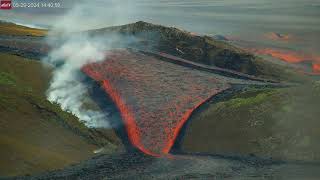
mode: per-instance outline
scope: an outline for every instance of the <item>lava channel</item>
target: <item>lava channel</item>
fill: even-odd
[[[154,57],[139,53],[126,50],[114,50],[108,53],[104,61],[85,65],[82,69],[85,73],[96,81],[100,82],[105,91],[111,98],[119,110],[126,128],[130,142],[136,147],[147,154],[155,156],[160,156],[168,154],[176,139],[180,130],[191,114],[194,110],[213,96],[229,88],[229,84],[219,80],[209,73],[203,72],[160,60]]]

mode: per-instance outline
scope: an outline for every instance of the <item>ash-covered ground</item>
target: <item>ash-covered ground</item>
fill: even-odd
[[[110,156],[102,155],[77,165],[69,167],[63,170],[48,173],[32,177],[22,177],[17,179],[76,179],[162,179],[226,179],[235,180],[242,179],[246,180],[281,179],[305,179],[316,180],[320,176],[319,171],[319,166],[315,164],[288,163],[256,158],[257,157],[228,157],[218,156],[196,155],[179,155],[157,158],[138,153],[130,153]]]

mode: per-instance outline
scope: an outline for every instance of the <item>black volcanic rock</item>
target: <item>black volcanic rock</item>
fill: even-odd
[[[136,23],[106,28],[91,31],[89,32],[95,35],[99,35],[113,33],[119,33],[123,35],[132,36],[138,39],[138,42],[132,46],[151,50],[164,52],[192,61],[209,65],[214,65],[221,68],[224,68],[233,70],[252,75],[257,75],[257,68],[254,62],[255,57],[251,54],[233,46],[208,36],[199,36],[189,32],[173,27],[166,27],[140,21]]]

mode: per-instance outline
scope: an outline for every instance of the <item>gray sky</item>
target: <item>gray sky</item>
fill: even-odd
[[[46,0],[13,0],[14,3],[29,2],[59,2],[62,8],[17,8],[8,11],[0,10],[0,19],[4,20],[28,23],[50,25],[58,21],[61,16],[73,6],[83,6],[83,20],[90,26],[103,26],[126,23],[129,21],[144,20],[157,22],[165,24],[174,24],[192,27],[194,22],[198,24],[196,20],[200,20],[200,23],[209,23],[214,22],[219,24],[223,22],[228,23],[233,23],[235,22],[252,24],[250,23],[284,24],[299,24],[303,25],[314,24],[318,22],[318,18],[320,14],[320,0],[226,0],[135,0]]]

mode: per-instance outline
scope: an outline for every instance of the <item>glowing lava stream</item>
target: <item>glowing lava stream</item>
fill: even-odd
[[[132,117],[134,117],[132,112],[130,109],[124,102],[121,98],[118,92],[113,88],[111,84],[108,80],[104,80],[102,84],[102,86],[109,95],[118,108],[121,114],[121,116],[124,120],[127,123],[126,128],[127,131],[130,136],[129,137],[130,142],[143,152],[150,155],[158,157],[161,155],[154,153],[147,149],[141,144],[140,133],[139,129],[136,124],[136,120]],[[198,108],[200,106],[207,101],[207,99],[201,102],[200,102],[195,106],[191,109],[188,109],[179,122],[179,123],[175,129],[174,134],[174,139],[170,139],[170,140],[163,150],[162,153],[167,154],[170,150],[174,143],[177,136],[178,136],[179,132],[194,110]]]
[[[320,63],[318,64],[313,64],[313,72],[319,74],[320,74]]]
[[[268,48],[260,49],[249,48],[247,50],[257,54],[266,55],[268,55],[286,62],[291,63],[300,63],[306,61],[311,61],[312,63],[312,67],[311,67],[314,74],[319,74],[320,72],[320,56],[311,55],[302,53],[300,53],[293,51],[277,49]]]
[[[129,139],[133,145],[134,145],[138,148],[143,152],[150,155],[154,156],[158,156],[158,155],[152,152],[147,149],[145,149],[141,142],[139,134],[139,130],[135,122],[134,116],[133,116],[132,112],[129,107],[127,107],[123,100],[121,98],[118,92],[112,87],[110,82],[108,80],[104,80],[102,85],[105,90],[109,95],[118,108],[120,112],[121,116],[127,124],[125,127],[126,127],[127,132],[130,136],[129,135]]]
[[[101,83],[104,90],[111,98],[119,110],[127,132],[131,144],[143,152],[153,156],[158,156],[167,155],[172,147],[181,129],[193,111],[213,96],[229,88],[230,85],[217,79],[210,74],[159,60],[154,57],[145,55],[140,53],[123,50],[113,50],[103,62],[87,64],[82,69],[86,74],[96,81]]]

